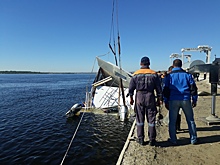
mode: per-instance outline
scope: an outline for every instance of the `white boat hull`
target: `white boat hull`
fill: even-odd
[[[123,101],[122,96],[121,94],[119,99],[119,93],[118,95],[119,88],[117,87],[99,86],[101,87],[96,88],[95,94],[93,100],[93,104],[95,108],[108,109],[108,108],[112,109],[116,108],[121,105],[123,105]],[[130,105],[130,97],[125,97],[126,106],[130,109],[133,109],[133,105]],[[124,92],[126,96],[128,92],[128,88],[125,88]]]

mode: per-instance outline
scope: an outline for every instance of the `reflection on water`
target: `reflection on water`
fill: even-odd
[[[65,114],[70,107],[74,104],[83,101],[85,97],[86,86],[92,83],[91,75],[67,74],[49,75],[0,75],[0,143],[0,164],[52,164],[60,164],[66,151],[72,137],[80,120],[82,113],[79,116],[72,119],[66,119]],[[65,164],[115,164],[121,151],[133,121],[123,123],[118,120],[116,116],[104,114],[85,113],[77,133],[74,139],[64,163]]]

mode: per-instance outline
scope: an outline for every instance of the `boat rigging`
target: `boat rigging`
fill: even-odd
[[[99,67],[98,71],[95,78],[90,91],[86,90],[86,97],[85,101],[84,106],[78,107],[77,104],[71,108],[73,110],[68,111],[66,115],[76,114],[79,108],[86,109],[96,108],[97,109],[102,109],[105,113],[114,110],[118,110],[118,115],[121,121],[125,121],[128,116],[128,106],[133,112],[133,106],[130,105],[129,98],[125,97],[125,93],[128,93],[128,89],[130,80],[132,76],[130,73],[122,69],[121,62],[121,48],[119,28],[118,17],[118,0],[113,0],[112,6],[111,23],[109,43],[108,45],[110,49],[114,56],[115,61],[115,65],[103,60],[98,57],[96,57]]]

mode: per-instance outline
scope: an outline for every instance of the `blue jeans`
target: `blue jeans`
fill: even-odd
[[[191,143],[195,143],[197,139],[196,126],[194,119],[193,109],[192,108],[191,101],[189,100],[171,100],[173,101],[169,101],[169,132],[170,138],[172,142],[176,142],[177,141],[176,132],[176,124],[177,116],[179,112],[179,111],[181,107],[185,115],[188,126],[190,137]]]

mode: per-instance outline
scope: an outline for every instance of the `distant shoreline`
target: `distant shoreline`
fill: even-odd
[[[41,72],[27,71],[0,71],[0,74],[96,74],[96,72]]]

